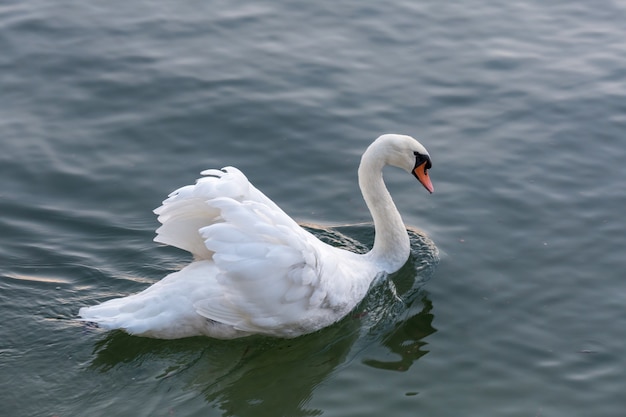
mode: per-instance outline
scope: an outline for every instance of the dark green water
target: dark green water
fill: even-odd
[[[174,3],[130,1],[99,2],[11,0],[0,4],[0,338],[0,414],[10,416],[536,416],[622,416],[626,407],[626,309],[624,208],[626,204],[626,6],[618,2],[465,1],[296,3],[284,1],[239,4],[223,1]],[[355,181],[360,152],[377,136],[387,131],[417,136],[432,154],[435,194],[429,195],[408,175],[389,169],[385,178],[406,223],[425,232],[440,250],[438,265],[425,239],[414,234],[412,260],[388,283],[377,286],[355,313],[329,329],[293,340],[253,338],[227,342],[203,338],[161,341],[89,329],[73,321],[80,307],[141,290],[190,261],[188,254],[152,243],[157,222],[151,211],[175,188],[193,182],[202,169],[233,165],[298,221],[317,224],[359,224],[370,220]],[[362,225],[315,231],[322,237],[347,242],[337,231],[364,245],[371,243],[372,226]]]

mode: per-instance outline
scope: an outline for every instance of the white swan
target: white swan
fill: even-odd
[[[407,261],[410,250],[409,238],[401,218],[383,182],[382,170],[385,165],[393,165],[412,173],[430,193],[434,191],[427,171],[431,166],[430,156],[425,148],[411,136],[386,134],[375,140],[363,154],[358,172],[359,186],[375,223],[375,240],[372,250],[365,254],[357,254],[327,245],[302,228],[267,197],[253,186],[241,172],[233,167],[204,171],[196,184],[183,187],[173,192],[155,212],[161,223],[155,241],[187,250],[194,255],[194,262],[180,270],[169,275],[140,293],[107,301],[99,305],[81,308],[79,314],[83,321],[95,322],[104,329],[122,329],[131,334],[166,339],[205,335],[216,338],[229,339],[256,334],[290,338],[316,331],[337,321],[350,312],[364,297],[377,274],[395,272]]]

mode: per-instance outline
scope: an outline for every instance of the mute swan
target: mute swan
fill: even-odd
[[[195,260],[180,271],[172,273],[140,293],[107,301],[99,305],[80,308],[81,321],[94,322],[104,329],[122,329],[131,334],[166,339],[203,335],[223,339],[230,339],[256,334],[290,338],[313,332],[334,323],[350,312],[365,296],[372,282],[379,274],[396,272],[408,260],[410,249],[409,237],[400,215],[383,182],[382,170],[385,165],[395,166],[413,174],[431,194],[434,190],[428,174],[431,163],[428,151],[410,135],[385,134],[375,140],[363,154],[358,171],[359,186],[375,223],[375,240],[372,250],[365,254],[357,254],[327,245],[302,228],[267,197],[253,186],[241,172],[233,167],[203,171],[195,185],[185,186],[173,192],[155,212],[161,225],[154,240],[186,250],[193,254]]]

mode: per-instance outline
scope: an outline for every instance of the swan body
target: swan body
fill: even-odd
[[[140,293],[107,301],[99,305],[81,308],[79,314],[83,321],[95,322],[104,329],[122,329],[131,334],[166,339],[203,335],[223,339],[229,339],[256,334],[290,338],[313,332],[334,323],[350,312],[365,296],[371,284],[379,274],[396,272],[407,260],[410,252],[409,238],[401,218],[383,182],[382,170],[385,165],[392,165],[413,173],[429,192],[434,191],[427,172],[431,166],[430,157],[424,146],[410,136],[387,134],[374,141],[363,154],[359,168],[359,186],[375,223],[375,240],[372,250],[365,254],[357,254],[325,244],[301,227],[273,202],[251,184],[240,171],[232,167],[205,171],[195,185],[185,186],[173,192],[155,212],[160,223],[155,241],[183,249],[193,254],[194,261],[179,271],[172,273]]]

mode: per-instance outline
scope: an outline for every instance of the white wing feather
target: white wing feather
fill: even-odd
[[[209,176],[201,178],[194,186],[186,186],[172,193],[162,206],[155,210],[162,225],[157,231],[156,241],[188,250],[198,259],[213,260],[219,272],[210,281],[217,287],[202,299],[193,302],[197,313],[211,320],[228,325],[239,331],[288,336],[301,333],[302,327],[318,322],[320,327],[330,324],[324,318],[335,306],[328,304],[326,283],[319,281],[322,274],[321,253],[326,251],[326,246],[302,228],[269,199],[250,184],[245,176],[235,168],[229,167],[220,171],[214,170],[202,172]]]
[[[219,210],[207,204],[207,201],[219,197],[227,197],[240,201],[258,201],[275,209],[280,210],[274,203],[249,183],[244,174],[234,167],[226,167],[221,170],[212,169],[203,171],[204,177],[198,179],[195,185],[188,185],[180,188],[171,193],[161,206],[153,211],[158,215],[158,221],[163,224],[157,229],[155,241],[188,251],[193,254],[196,260],[211,259],[212,253],[208,251],[197,231],[201,228],[222,221],[219,217]]]
[[[319,295],[313,296],[319,289],[319,253],[309,234],[298,226],[285,214],[256,201],[238,201],[227,198],[218,198],[206,202],[211,206],[219,209],[224,222],[211,225],[199,230],[209,251],[214,252],[213,259],[220,272],[216,278],[223,291],[210,298],[198,301],[194,305],[199,314],[216,321],[233,326],[237,330],[252,332],[270,332],[281,331],[288,332],[313,309],[318,308],[325,298]]]

